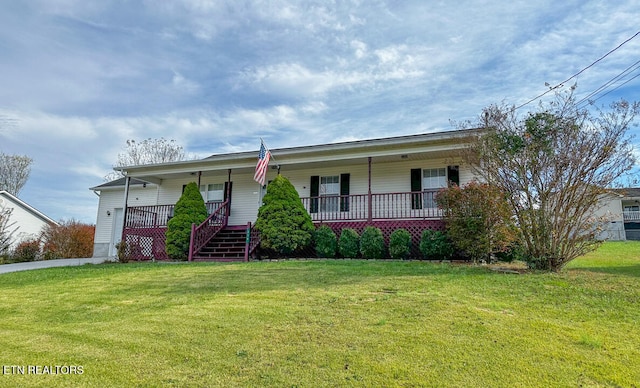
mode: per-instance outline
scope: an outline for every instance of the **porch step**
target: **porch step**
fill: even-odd
[[[245,244],[246,236],[246,228],[226,228],[221,231],[204,247],[200,251],[194,255],[194,261],[244,261]]]

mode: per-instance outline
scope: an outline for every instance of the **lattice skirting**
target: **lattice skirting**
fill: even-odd
[[[347,228],[351,228],[362,234],[363,230],[368,226],[373,226],[380,229],[385,239],[385,244],[389,244],[390,235],[396,230],[402,228],[406,229],[412,235],[412,240],[410,258],[415,259],[423,259],[422,255],[419,250],[419,245],[423,231],[427,229],[444,231],[445,226],[443,220],[386,220],[384,221],[374,221],[370,222],[364,221],[342,221],[318,223],[316,227],[323,225],[329,226],[339,238],[342,229]]]
[[[165,251],[165,236],[166,228],[136,228],[134,229],[125,229],[123,234],[124,240],[127,243],[131,250],[131,259],[140,261],[153,259],[158,260],[167,260],[169,259]]]
[[[373,226],[379,228],[382,232],[388,247],[390,235],[397,229],[402,228],[408,230],[412,237],[412,241],[410,258],[417,259],[422,259],[419,247],[421,236],[425,229],[438,230],[444,230],[444,222],[441,220],[388,220],[384,221],[341,221],[317,223],[316,227],[323,225],[330,226],[338,238],[343,228],[352,228],[361,235],[366,226]],[[124,234],[124,239],[131,248],[131,260],[169,260],[165,250],[165,236],[166,228],[136,228],[134,229],[125,229]],[[298,254],[308,257],[315,257],[315,251],[312,247]]]

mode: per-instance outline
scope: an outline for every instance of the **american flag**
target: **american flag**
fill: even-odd
[[[258,162],[256,168],[254,176],[254,180],[259,183],[263,187],[265,185],[266,177],[268,166],[271,156],[270,151],[266,149],[263,142],[261,140],[261,145],[258,158]]]

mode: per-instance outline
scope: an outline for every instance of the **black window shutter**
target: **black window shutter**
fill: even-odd
[[[340,196],[341,194],[340,203],[340,211],[345,212],[349,212],[349,202],[350,178],[350,173],[345,173],[340,175]]]
[[[459,173],[459,166],[448,166],[447,169],[447,178],[449,182],[449,185],[454,184],[458,186],[459,186],[460,182]]]
[[[422,192],[422,169],[411,169],[411,191],[415,194],[412,194],[412,200],[411,209],[422,209],[422,194],[417,192]]]
[[[310,213],[317,213],[318,211],[318,201],[320,181],[319,176],[311,176],[310,185]]]

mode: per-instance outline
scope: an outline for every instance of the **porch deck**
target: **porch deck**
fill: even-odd
[[[392,231],[399,228],[406,228],[413,236],[414,247],[418,246],[421,232],[425,229],[439,229],[443,227],[441,210],[436,207],[435,201],[436,189],[417,192],[409,192],[306,197],[300,198],[315,224],[327,224],[338,233],[342,228],[349,227],[361,232],[368,225],[379,227],[387,240]],[[165,234],[168,221],[173,215],[174,205],[159,205],[131,207],[127,209],[122,239],[134,247],[132,252],[133,258],[139,260],[167,260],[165,249]],[[210,214],[219,213],[223,206],[226,210],[226,203],[211,202],[206,204]],[[224,225],[217,230],[227,225],[229,211],[223,211]],[[251,240],[255,239],[255,234],[251,232]]]

